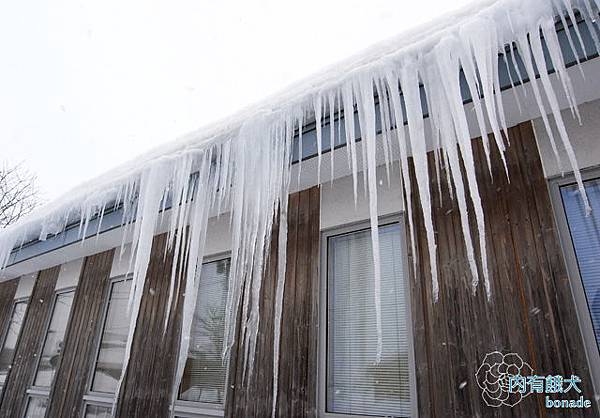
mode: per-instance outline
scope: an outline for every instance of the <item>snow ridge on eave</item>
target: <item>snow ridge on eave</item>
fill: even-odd
[[[156,148],[104,174],[82,184],[37,210],[16,224],[0,232],[0,237],[16,230],[37,234],[31,229],[53,214],[84,206],[88,206],[94,202],[99,204],[117,196],[120,187],[134,176],[139,176],[146,166],[158,160],[176,158],[182,154],[205,147],[236,135],[242,124],[266,112],[284,114],[298,108],[309,110],[313,96],[326,91],[336,90],[347,80],[362,72],[378,71],[401,60],[403,55],[410,54],[424,55],[449,32],[456,31],[466,22],[479,16],[498,16],[515,7],[528,9],[534,11],[535,7],[527,7],[524,3],[536,3],[516,0],[489,0],[480,2],[474,2],[458,11],[387,40],[380,42],[358,54],[336,65],[292,85],[280,93],[272,96],[225,119],[190,133],[168,144]],[[529,25],[521,25],[520,31],[526,30]],[[516,33],[519,28],[513,23],[513,28]]]

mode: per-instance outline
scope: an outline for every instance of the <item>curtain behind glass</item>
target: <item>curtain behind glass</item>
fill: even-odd
[[[406,313],[407,312],[401,242],[401,227],[397,224],[379,228],[381,252],[381,307],[383,338],[383,350],[380,363],[376,365],[377,343],[377,334],[374,298],[372,248],[370,230],[330,237],[328,244],[327,373],[326,403],[328,412],[385,416],[410,416],[409,363],[409,334]]]
[[[224,322],[230,264],[230,259],[226,259],[208,263],[202,265],[199,287],[190,338],[189,353],[181,383],[179,399],[189,401],[218,404],[223,404],[225,397],[225,386],[227,374],[227,365],[223,363],[222,356],[224,329]]]
[[[592,208],[591,214],[586,217],[584,206],[576,185],[561,187],[561,193],[562,199],[579,269],[585,292],[597,343],[600,347],[600,179],[586,181],[584,185]]]

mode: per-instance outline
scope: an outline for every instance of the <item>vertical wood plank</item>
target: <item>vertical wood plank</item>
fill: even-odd
[[[6,333],[10,322],[12,310],[14,303],[14,298],[18,284],[19,280],[18,278],[10,280],[0,283],[0,343],[2,338]]]
[[[184,286],[179,286],[179,296],[173,298],[174,304],[170,307],[168,323],[165,331],[165,323],[173,257],[172,250],[166,253],[167,233],[154,237],[136,328],[133,339],[129,363],[117,405],[117,416],[126,417],[138,417],[169,416],[169,412],[176,365],[181,323],[181,314]]]
[[[282,316],[277,413],[278,417],[312,417],[316,415],[316,392],[318,315],[320,216],[320,191],[317,187],[290,195],[288,215],[288,236],[286,251],[286,278]],[[229,378],[225,415],[229,417],[271,417],[273,373],[273,342],[274,310],[277,275],[278,228],[274,227],[271,243],[271,249],[262,283],[260,306],[260,321],[254,370],[248,382],[243,380],[244,351],[237,343],[230,359]]]
[[[96,341],[99,336],[102,319],[102,312],[103,302],[108,293],[109,279],[114,254],[114,250],[109,250],[104,252],[87,257],[83,264],[73,302],[71,310],[71,317],[65,335],[62,359],[50,395],[47,413],[47,417],[57,417],[68,416],[77,417],[81,415],[83,404],[83,397],[88,388],[88,384],[95,356]]]
[[[60,265],[40,271],[36,280],[33,291],[26,313],[16,349],[12,366],[7,377],[0,407],[0,417],[12,417],[22,415],[27,401],[26,390],[31,383],[37,362],[36,354],[40,346],[49,317],[51,313],[54,290],[60,269]]]
[[[473,139],[477,180],[484,211],[488,264],[492,293],[489,301],[485,296],[481,255],[475,244],[480,281],[475,294],[470,290],[471,275],[465,251],[459,210],[455,199],[451,201],[445,179],[441,178],[442,196],[433,194],[433,213],[438,249],[440,300],[435,304],[432,299],[425,232],[419,205],[414,203],[417,254],[409,254],[419,260],[415,274],[410,274],[414,324],[413,328],[420,415],[430,417],[455,416],[459,417],[486,416],[502,417],[597,416],[596,409],[585,411],[550,411],[543,405],[543,395],[531,395],[513,407],[490,408],[483,401],[474,375],[486,354],[492,351],[517,352],[532,366],[538,375],[577,373],[583,380],[584,398],[594,400],[589,372],[562,253],[560,248],[546,181],[531,125],[527,122],[509,130],[510,144],[506,152],[509,180],[497,149],[492,145],[491,168],[486,165],[481,139]],[[433,161],[430,156],[430,175],[433,180],[432,192],[437,190]],[[477,245],[477,229],[472,214],[469,228]],[[473,205],[469,202],[469,215],[473,213]]]

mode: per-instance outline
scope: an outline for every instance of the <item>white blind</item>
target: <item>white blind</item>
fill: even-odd
[[[374,298],[372,250],[370,230],[366,230],[332,237],[328,241],[327,372],[326,405],[327,412],[381,416],[410,416],[409,361],[409,340],[404,275],[402,262],[401,227],[397,224],[380,227],[381,265],[381,305],[383,340],[383,350],[380,363],[376,365],[377,341],[376,317]]]
[[[585,181],[585,188],[593,210],[586,218],[584,206],[576,185],[562,187],[561,192],[563,203],[580,273],[583,283],[597,343],[600,347],[600,179]]]
[[[225,386],[227,374],[227,367],[223,363],[221,355],[223,347],[224,323],[230,264],[229,258],[207,263],[202,266],[198,293],[190,338],[190,346],[188,356],[181,383],[179,399],[183,400],[216,404],[223,404],[225,397]]]

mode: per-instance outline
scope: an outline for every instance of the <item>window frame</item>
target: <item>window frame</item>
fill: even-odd
[[[26,417],[27,413],[30,403],[34,398],[41,399],[45,399],[48,401],[47,407],[49,403],[49,396],[45,392],[33,390],[32,390],[30,394],[29,389],[26,395],[27,399],[25,403],[24,408],[22,415],[24,417]],[[46,411],[47,413],[47,408],[46,406]]]
[[[108,279],[109,282],[104,292],[102,304],[102,320],[96,334],[94,345],[94,355],[90,358],[88,367],[90,371],[86,383],[86,391],[83,397],[83,407],[81,410],[81,418],[85,417],[85,412],[89,404],[111,408],[116,399],[116,393],[110,393],[94,391],[92,389],[93,382],[99,355],[102,338],[105,329],[112,289],[115,283],[134,279],[132,273],[114,276]]]
[[[327,385],[328,314],[328,283],[330,274],[329,251],[330,238],[363,231],[369,231],[371,228],[368,219],[357,222],[335,226],[321,231],[319,289],[319,325],[318,348],[317,386],[317,416],[321,418],[383,418],[385,416],[348,414],[328,412],[326,403]],[[414,336],[412,324],[412,304],[410,288],[408,253],[407,249],[405,217],[403,212],[394,214],[378,217],[378,226],[382,227],[394,224],[398,224],[400,228],[402,254],[400,256],[403,269],[406,273],[404,283],[406,298],[406,316],[408,324],[409,383],[411,411],[411,418],[418,417],[418,396],[416,388],[416,376],[414,347]]]
[[[41,360],[41,354],[48,337],[49,330],[56,307],[56,303],[58,299],[59,295],[72,292],[75,296],[76,286],[71,286],[63,289],[56,290],[53,295],[52,304],[52,309],[50,314],[46,320],[44,336],[39,345],[36,352],[36,358],[34,370],[27,392],[31,391],[39,396],[45,391],[49,394],[52,388],[56,375],[53,376],[52,381],[49,387],[38,386],[34,385]],[[66,328],[68,331],[69,324],[71,320],[72,304],[67,321]],[[58,366],[62,361],[62,355]],[[65,336],[66,338],[66,331]]]
[[[171,408],[173,416],[189,418],[193,418],[207,416],[212,417],[210,416],[220,417],[224,416],[225,408],[227,400],[227,389],[229,382],[229,374],[230,364],[228,359],[226,368],[225,387],[225,394],[224,401],[222,405],[200,402],[181,400],[179,398],[179,393],[180,387],[177,388],[178,394],[173,406]],[[203,257],[201,264],[201,266],[227,259],[231,260],[231,251],[227,251]],[[228,281],[231,279],[228,276]]]
[[[559,243],[564,259],[575,306],[579,328],[583,339],[586,357],[591,375],[593,388],[596,393],[600,390],[600,346],[596,340],[590,311],[576,255],[571,233],[569,227],[561,194],[561,187],[577,184],[574,174],[570,173],[563,176],[554,176],[548,179],[548,185],[550,193],[550,198],[559,237]],[[580,170],[583,182],[600,178],[600,165]]]
[[[49,400],[50,395],[56,376],[56,372],[53,377],[49,387],[37,386],[35,385],[35,381],[41,360],[42,352],[48,337],[49,330],[56,307],[56,305],[59,295],[60,295],[72,292],[75,297],[76,286],[72,286],[57,290],[53,293],[52,302],[52,308],[50,314],[46,319],[44,335],[36,350],[36,358],[34,370],[27,389],[26,389],[25,394],[28,399],[24,406],[23,415],[26,414],[31,398],[45,398]],[[67,319],[66,329],[67,331],[71,320],[71,316],[73,305],[72,305],[69,311],[69,315]],[[62,361],[62,355],[58,365],[59,368]]]
[[[22,336],[22,332],[25,321],[27,317],[30,306],[30,300],[31,296],[22,296],[24,297],[15,298],[12,303],[9,319],[6,324],[5,328],[2,333],[2,337],[0,340],[0,353],[4,348],[10,327],[10,326],[16,307],[20,303],[25,303],[26,307],[24,313],[23,322],[20,327],[15,346],[15,354],[20,342]],[[11,368],[7,373],[6,378],[4,384],[0,384],[0,401],[2,397],[5,385],[5,384],[9,377],[13,362],[14,362],[14,354],[11,363]]]

